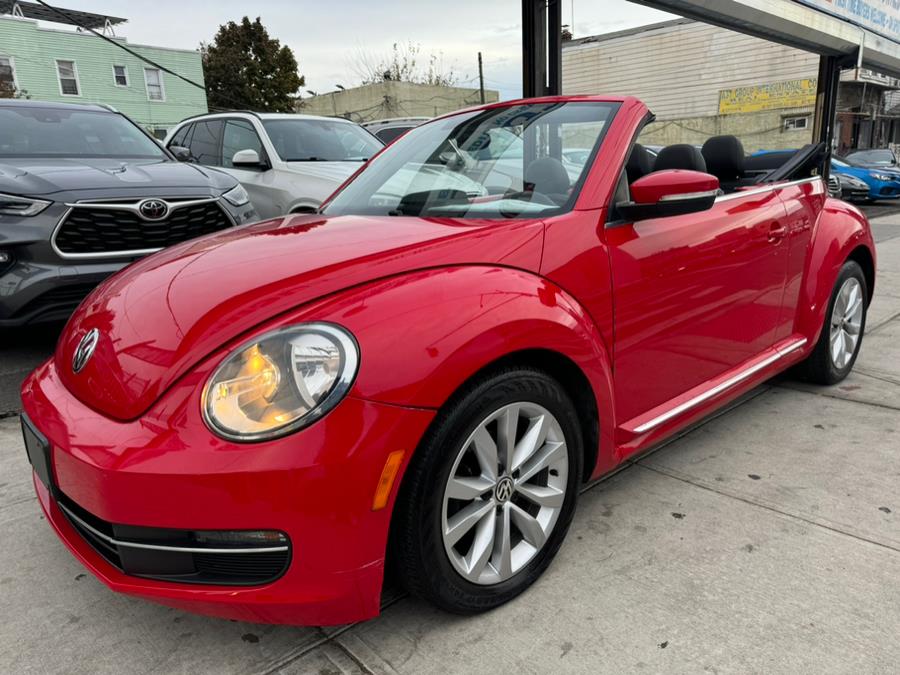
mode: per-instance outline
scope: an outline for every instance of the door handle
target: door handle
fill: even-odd
[[[775,221],[770,227],[767,238],[770,243],[778,244],[787,234],[787,227]]]

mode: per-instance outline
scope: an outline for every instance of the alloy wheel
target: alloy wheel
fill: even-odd
[[[480,585],[492,585],[508,580],[532,561],[546,543],[557,521],[566,497],[568,470],[568,452],[564,435],[558,420],[546,409],[534,403],[518,402],[497,409],[480,422],[460,448],[444,490],[441,521],[444,549],[457,572],[468,581]]]
[[[854,355],[860,338],[864,309],[864,303],[862,287],[858,279],[850,277],[842,285],[836,296],[831,317],[830,330],[830,354],[835,367],[840,370],[847,367]]]

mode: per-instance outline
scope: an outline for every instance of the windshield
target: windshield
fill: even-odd
[[[527,104],[493,108],[457,114],[412,129],[396,141],[338,194],[322,211],[328,214],[454,217],[459,218],[516,218],[552,215],[571,208],[594,155],[619,104],[580,101]]]
[[[857,163],[881,165],[892,165],[896,163],[896,158],[891,150],[883,149],[885,150],[875,150],[856,152],[848,155],[848,159]]]
[[[262,122],[279,157],[284,161],[366,161],[382,148],[383,144],[367,131],[357,125],[347,122],[299,118],[295,119],[269,119]]]
[[[47,108],[0,106],[0,157],[40,157],[143,159],[168,160],[167,156],[158,144],[122,115],[108,112]]]

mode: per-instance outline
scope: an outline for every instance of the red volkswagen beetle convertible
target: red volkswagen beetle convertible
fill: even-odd
[[[821,179],[812,175],[823,149],[812,145],[766,176],[746,178],[740,144],[734,137],[713,137],[702,147],[671,145],[652,159],[634,139],[652,118],[644,104],[634,98],[558,97],[490,105],[449,115],[414,129],[370,161],[315,214],[283,217],[188,242],[137,262],[93,292],[70,320],[52,357],[23,386],[23,427],[40,502],[56,532],[83,564],[112,589],[200,612],[264,622],[335,624],[376,616],[386,564],[393,566],[404,587],[450,611],[471,612],[493,608],[522,592],[545,571],[562,543],[574,513],[580,487],[792,365],[823,385],[845,378],[859,350],[874,282],[874,246],[867,221],[854,207],[829,198]]]

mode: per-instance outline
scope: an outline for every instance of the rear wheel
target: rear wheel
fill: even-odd
[[[834,287],[819,340],[814,350],[802,365],[803,373],[808,380],[821,384],[830,385],[841,381],[849,374],[854,365],[860,349],[865,328],[868,294],[865,276],[859,264],[852,260],[846,262],[842,268]]]
[[[468,613],[491,609],[517,596],[543,573],[562,543],[573,515],[581,473],[582,441],[574,406],[560,385],[542,372],[525,367],[505,370],[470,387],[442,413],[407,472],[398,502],[393,529],[393,551],[402,582],[410,591],[448,611]]]

